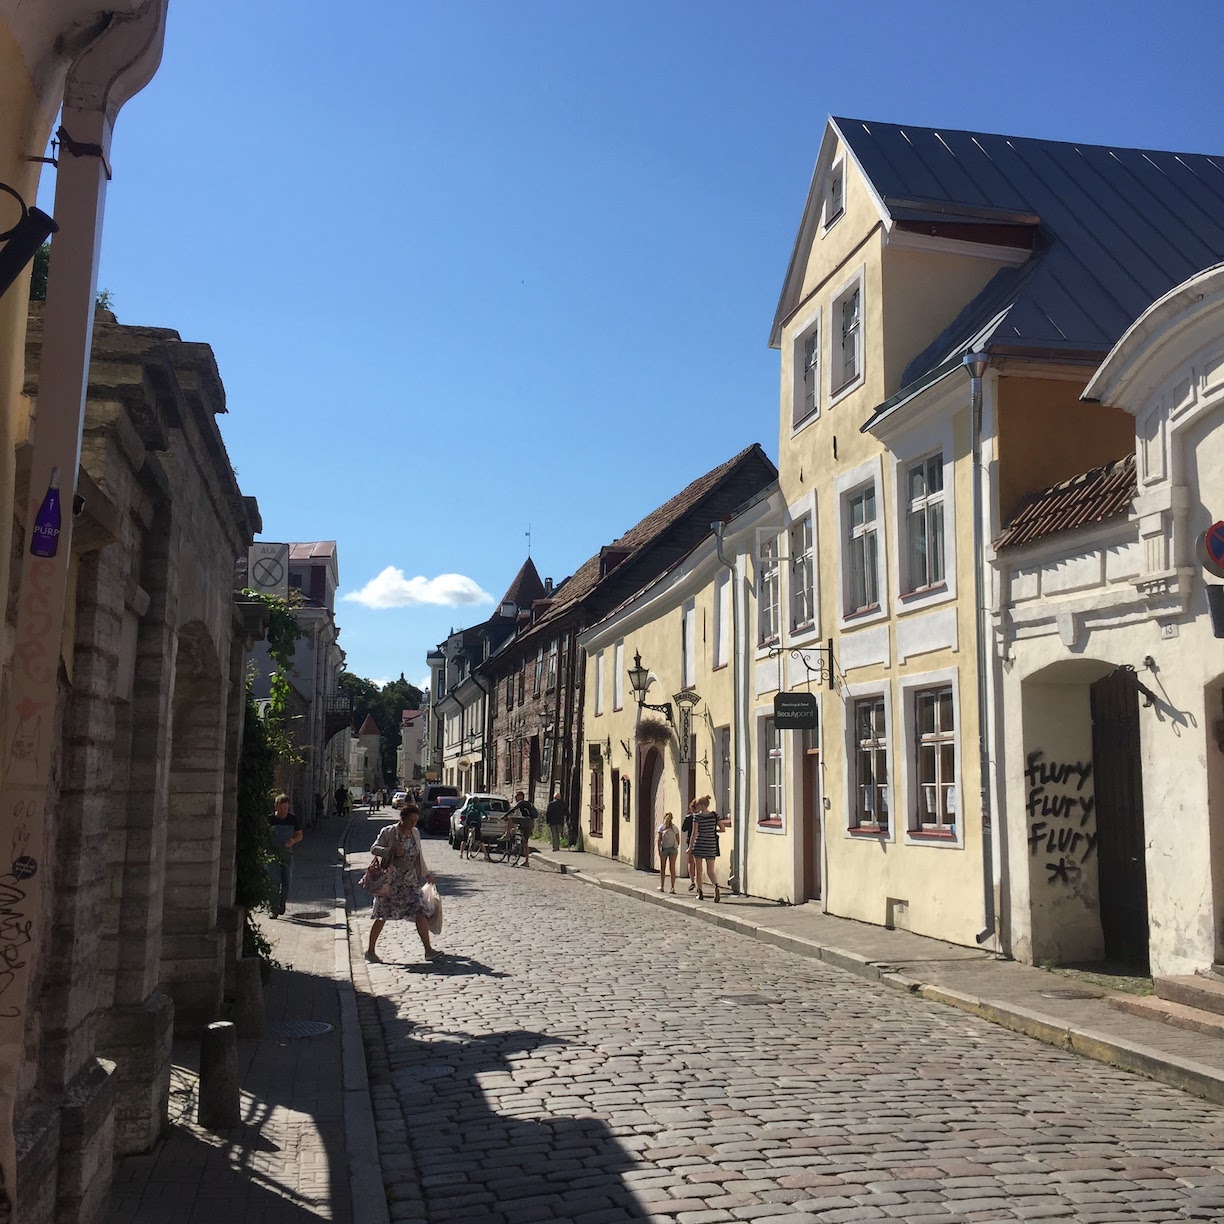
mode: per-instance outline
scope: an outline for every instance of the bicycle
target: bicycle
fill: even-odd
[[[461,858],[474,859],[484,853],[484,845],[477,828],[469,828],[464,841],[460,849]]]

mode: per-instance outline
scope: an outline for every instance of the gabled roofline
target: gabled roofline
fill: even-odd
[[[1224,304],[1224,262],[1210,265],[1154,301],[1126,330],[1098,367],[1081,396],[1085,402],[1104,402],[1134,412],[1139,406],[1129,402],[1128,392],[1132,383],[1148,365],[1149,360],[1166,346],[1173,334],[1203,318],[1206,311]]]
[[[832,149],[839,141],[848,160],[854,165],[874,202],[886,231],[892,227],[892,218],[883,200],[858,159],[834,117],[829,116],[813,170],[798,231],[792,250],[769,337],[769,348],[779,348],[782,328],[798,301],[795,285],[797,280],[801,288],[803,272],[806,268],[806,253],[810,250],[822,204],[817,192],[818,183],[832,163]]]

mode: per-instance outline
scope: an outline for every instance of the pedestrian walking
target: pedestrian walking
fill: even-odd
[[[538,818],[538,812],[530,800],[526,799],[523,791],[519,790],[514,794],[515,802],[508,814],[508,819],[512,819],[518,822],[522,837],[523,847],[522,867],[526,869],[529,865],[530,845],[530,838],[534,831],[536,822]]]
[[[433,884],[434,880],[425,860],[421,838],[416,828],[420,810],[414,805],[406,805],[401,809],[399,822],[382,827],[370,850],[388,870],[386,895],[375,896],[371,913],[373,918],[365,960],[374,963],[380,962],[375,946],[386,922],[413,919],[423,945],[426,960],[434,960],[439,954],[431,945],[429,927],[421,896],[421,888],[426,883]]]
[[[303,838],[302,821],[291,809],[289,797],[282,792],[275,797],[273,814],[270,819],[272,838],[271,852],[272,857],[267,866],[272,888],[269,900],[269,910],[272,917],[277,917],[285,912],[292,880],[293,847]]]
[[[335,813],[338,817],[342,817],[346,814],[349,798],[347,789],[343,787],[337,787],[334,795],[335,807]]]
[[[546,810],[546,822],[549,828],[552,851],[557,852],[560,848],[561,829],[569,823],[569,811],[558,789]]]
[[[721,900],[720,888],[715,875],[715,864],[719,855],[718,835],[724,824],[717,813],[710,810],[710,800],[708,796],[698,800],[693,819],[690,847],[696,868],[698,900],[706,899],[700,885],[703,869],[707,881],[713,887],[715,903]]]
[[[671,884],[670,894],[675,894],[676,866],[680,841],[680,832],[675,828],[673,812],[665,812],[663,821],[658,827],[656,832],[660,866],[660,881],[659,890],[664,892],[666,872],[670,866]]]
[[[686,861],[686,869],[689,881],[688,891],[694,891],[697,886],[697,876],[694,857],[692,851],[692,839],[694,820],[694,814],[699,803],[695,797],[690,803],[681,824],[681,838],[685,849]]]

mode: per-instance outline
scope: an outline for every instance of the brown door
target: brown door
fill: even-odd
[[[1093,779],[1095,786],[1100,913],[1106,959],[1147,968],[1149,939],[1141,756],[1137,690],[1132,676],[1121,669],[1094,684],[1090,689],[1093,726]]]
[[[610,821],[611,857],[615,860],[619,858],[621,813],[620,808],[620,775],[618,770],[611,770],[609,799],[607,807],[608,817]]]
[[[649,871],[654,869],[654,824],[655,802],[662,766],[662,760],[657,749],[652,746],[643,757],[638,792],[638,817],[637,821],[635,865],[638,869]]]
[[[821,895],[821,811],[820,762],[816,731],[808,731],[803,733],[802,784],[803,852],[804,874],[804,896],[809,899],[819,899]]]
[[[604,812],[603,777],[602,761],[590,770],[590,801],[589,824],[590,833],[595,837],[601,836],[603,832]]]

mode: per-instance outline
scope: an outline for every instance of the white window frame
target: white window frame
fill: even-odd
[[[614,644],[613,651],[613,710],[617,711],[623,708],[624,700],[624,685],[626,673],[624,666],[624,640],[620,639]]]
[[[713,617],[712,670],[717,670],[728,665],[731,651],[731,572],[724,567],[717,572],[713,586]]]
[[[886,508],[884,504],[881,460],[878,456],[834,478],[835,505],[836,554],[840,629],[852,629],[884,619],[889,615],[889,570],[887,553]],[[868,485],[874,485],[876,500],[876,572],[878,607],[870,612],[850,611],[850,588],[851,576],[849,546],[851,533],[850,500]]]
[[[773,530],[756,532],[754,556],[756,575],[756,639],[758,652],[763,652],[781,640],[781,590],[782,534]],[[772,555],[768,560],[772,565],[772,581],[762,555],[763,549],[772,545]],[[772,632],[767,632],[765,621],[765,610],[767,606],[772,608]],[[769,604],[765,599],[767,583],[770,596]]]
[[[786,833],[788,823],[787,814],[788,753],[787,746],[788,735],[777,731],[777,754],[775,758],[778,782],[779,812],[772,811],[769,779],[770,767],[769,727],[774,721],[774,712],[772,706],[758,708],[755,712],[755,748],[757,767],[757,777],[761,780],[757,789],[757,808],[753,825],[755,831],[764,834],[778,835]],[[767,823],[777,816],[779,823]]]
[[[861,268],[837,290],[831,301],[828,326],[828,390],[830,407],[861,386],[865,379],[865,267]],[[854,345],[856,369],[851,379],[842,379],[846,349],[843,331],[844,304],[857,292],[858,296],[857,323],[850,337]]]
[[[956,467],[953,435],[950,420],[939,420],[905,434],[890,444],[890,487],[892,494],[892,527],[897,546],[891,558],[890,574],[900,611],[912,611],[955,600],[957,594],[956,551]],[[944,577],[942,584],[913,591],[909,567],[908,520],[908,473],[913,464],[936,453],[943,455]]]
[[[819,632],[819,590],[817,568],[817,522],[813,494],[788,514],[790,521],[787,531],[787,584],[788,636],[790,640],[805,639]],[[801,553],[796,547],[796,535],[806,523],[809,529],[807,572],[810,592],[810,616],[801,620],[799,616],[799,597],[803,589],[797,577],[797,567],[802,558]]]
[[[904,566],[907,594],[922,594],[944,586],[947,572],[947,523],[944,493],[946,470],[942,452],[934,452],[900,466],[903,474],[905,505],[898,507],[904,518]],[[919,575],[916,571],[915,527],[921,522],[926,528],[925,550],[927,573]],[[938,512],[940,544],[938,552],[938,575],[931,573],[931,523],[934,511]],[[912,488],[912,476],[918,470],[924,483],[924,491],[915,497]],[[940,487],[935,493],[930,490],[931,475],[938,472]],[[900,561],[902,549],[898,546],[898,557]]]
[[[905,842],[916,846],[964,849],[964,799],[962,751],[963,741],[962,707],[960,701],[959,668],[952,667],[905,675],[898,682],[898,699],[902,715],[901,742],[897,749],[901,756],[894,755],[893,772],[900,789],[899,798],[905,821]],[[956,811],[955,823],[945,827],[955,835],[949,836],[917,827],[915,817],[921,797],[919,793],[918,759],[919,737],[917,729],[916,699],[918,692],[951,687],[953,708],[954,776]]]
[[[819,418],[822,400],[822,377],[824,356],[821,345],[822,340],[821,313],[819,309],[798,333],[794,342],[792,358],[793,374],[791,417],[792,434],[799,432],[811,422]],[[811,408],[807,402],[809,389],[812,399]]]
[[[846,206],[845,199],[846,179],[844,157],[834,161],[830,167],[825,182],[822,203],[822,231],[827,232],[845,213]],[[837,193],[840,203],[834,208],[834,189],[835,183],[839,189]]]
[[[681,641],[682,645],[681,672],[681,689],[696,687],[696,608],[694,599],[690,599],[681,606]]]
[[[558,669],[558,640],[554,638],[549,647],[547,658],[545,692],[554,692],[557,683]]]
[[[845,686],[844,755],[844,785],[845,805],[843,832],[846,839],[880,839],[891,842],[897,841],[897,810],[895,781],[897,776],[897,738],[894,732],[891,685],[886,681]],[[879,832],[862,827],[858,819],[859,794],[858,761],[859,742],[857,732],[859,701],[878,700],[883,702],[884,722],[883,744],[887,759],[885,787],[889,820],[887,829]]]
[[[603,714],[603,669],[604,653],[601,649],[595,656],[594,663],[594,714],[597,718]]]

